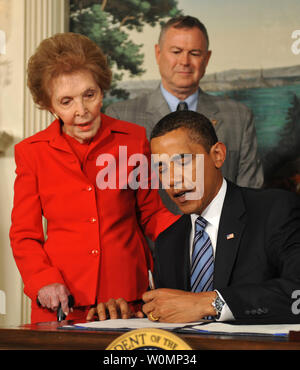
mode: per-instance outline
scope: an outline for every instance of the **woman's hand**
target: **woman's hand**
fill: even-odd
[[[98,315],[98,319],[101,321],[108,319],[127,319],[132,317],[143,318],[144,314],[140,311],[136,312],[133,312],[130,307],[126,300],[122,298],[118,298],[117,300],[111,299],[104,303],[102,302],[97,305],[97,307],[92,307],[89,311],[86,318],[87,321],[93,321],[94,314]]]
[[[58,283],[54,283],[43,287],[39,290],[38,295],[38,299],[42,307],[50,309],[54,311],[58,309],[60,302],[63,311],[67,317],[69,312],[68,301],[68,297],[70,293],[66,286],[62,284]]]

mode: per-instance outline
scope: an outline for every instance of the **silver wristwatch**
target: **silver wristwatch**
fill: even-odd
[[[212,301],[212,306],[213,306],[216,312],[215,318],[218,319],[220,318],[223,307],[225,303],[220,297],[217,291],[216,290],[217,296],[213,302]]]

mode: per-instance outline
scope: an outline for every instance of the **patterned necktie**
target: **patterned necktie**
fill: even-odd
[[[191,275],[191,284],[192,292],[196,292],[209,291],[213,289],[213,278],[214,262],[213,251],[210,239],[208,235],[204,230],[207,224],[206,220],[199,215],[195,223],[195,235],[193,245],[193,249]]]
[[[184,101],[180,101],[177,106],[177,109],[175,110],[179,111],[188,110],[188,104]]]

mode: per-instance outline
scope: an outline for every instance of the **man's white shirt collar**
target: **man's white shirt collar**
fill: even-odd
[[[165,89],[162,84],[160,84],[160,88],[163,95],[171,111],[172,112],[176,111],[178,103],[180,102],[180,100]],[[193,111],[197,111],[198,98],[199,94],[199,90],[196,91],[196,92],[184,100],[188,105],[189,110]]]

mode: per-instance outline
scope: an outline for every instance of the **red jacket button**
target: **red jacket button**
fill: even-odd
[[[99,250],[95,249],[91,251],[91,253],[93,256],[97,256],[99,254]]]

